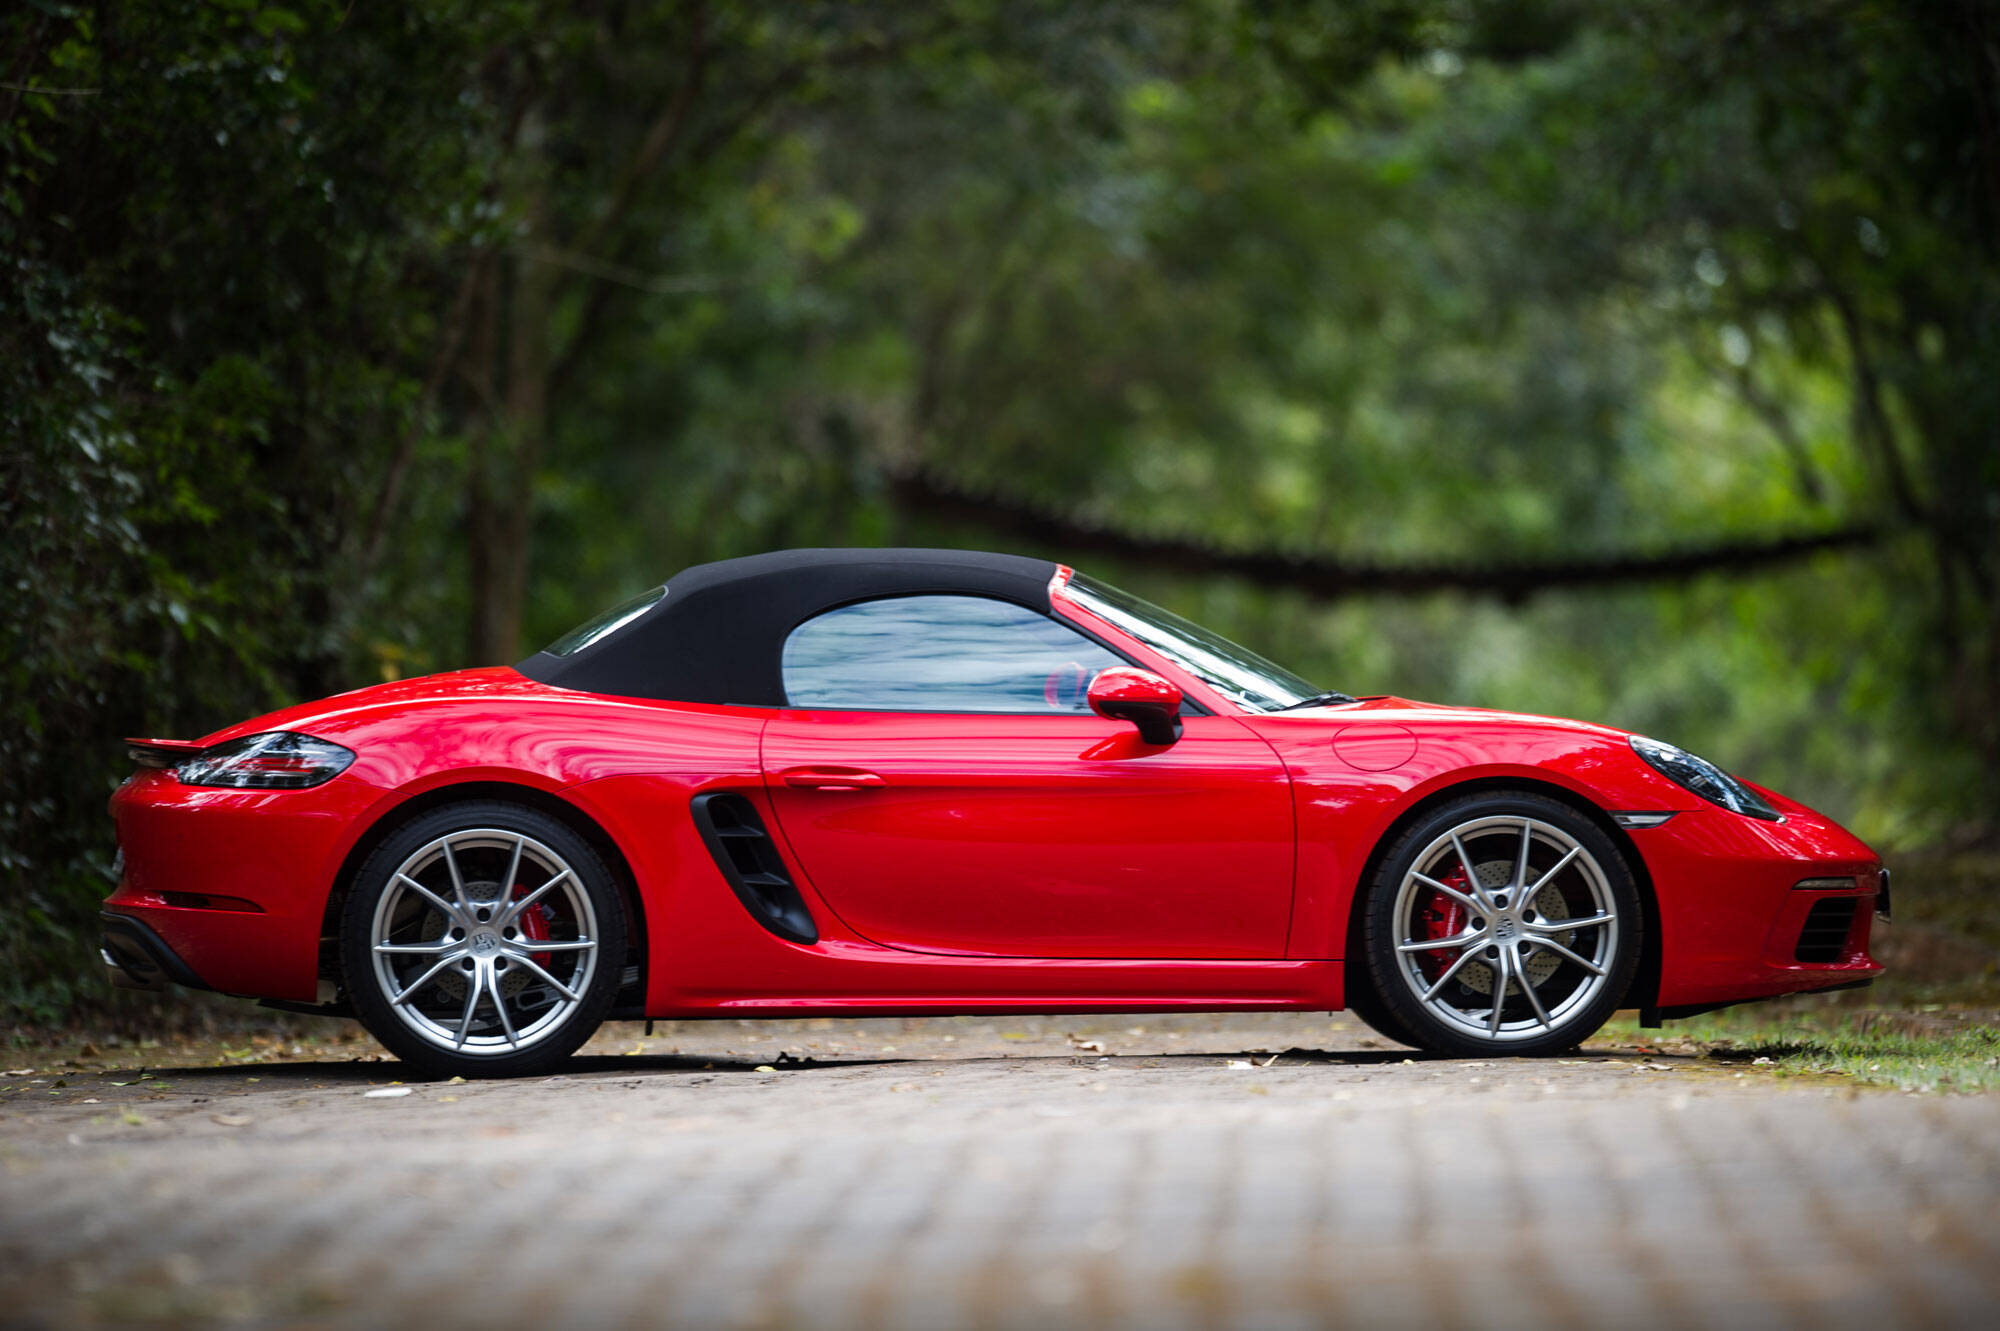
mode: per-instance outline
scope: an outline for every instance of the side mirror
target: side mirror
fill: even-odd
[[[1135,723],[1142,741],[1152,745],[1166,745],[1175,742],[1183,732],[1179,712],[1183,696],[1180,687],[1155,674],[1131,667],[1111,667],[1099,671],[1089,684],[1086,696],[1092,710],[1102,717]]]

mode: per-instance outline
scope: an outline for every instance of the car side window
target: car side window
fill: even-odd
[[[786,639],[781,661],[783,683],[791,706],[840,710],[1051,714],[1089,713],[1085,689],[1100,668],[1127,664],[1122,658],[1074,630],[1021,606],[981,597],[954,595],[915,595],[866,601],[830,610],[797,626]]]

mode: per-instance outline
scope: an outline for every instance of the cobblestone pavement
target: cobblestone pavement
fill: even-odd
[[[28,1326],[144,1323],[351,1327],[936,1326],[1994,1326],[2000,1294],[2000,1097],[1920,1097],[1777,1079],[1684,1057],[1593,1049],[1566,1060],[1488,1063],[1411,1059],[1341,1016],[684,1024],[642,1040],[635,1025],[610,1028],[564,1075],[521,1083],[393,1085],[396,1063],[316,1060],[13,1081],[0,1112],[0,1324]]]

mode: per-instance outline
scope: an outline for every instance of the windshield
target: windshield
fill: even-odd
[[[662,585],[613,606],[566,634],[544,649],[551,656],[568,656],[608,636],[640,616],[667,595],[667,587]]]
[[[1264,712],[1298,705],[1324,692],[1299,676],[1225,638],[1130,593],[1082,575],[1072,575],[1061,592],[1083,608],[1123,630],[1244,707]]]

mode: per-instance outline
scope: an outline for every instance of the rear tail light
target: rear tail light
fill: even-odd
[[[254,789],[298,789],[316,786],[332,779],[354,761],[355,753],[339,745],[307,735],[281,731],[252,735],[207,748],[194,757],[179,762],[173,769],[179,780],[186,785]]]

